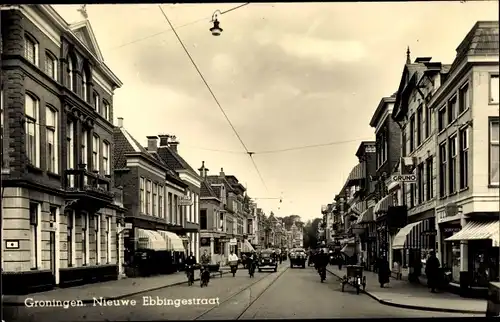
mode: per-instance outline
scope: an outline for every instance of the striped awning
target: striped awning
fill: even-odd
[[[348,183],[354,181],[361,180],[365,178],[364,163],[359,163],[352,169],[347,180]]]
[[[371,206],[360,215],[356,223],[359,224],[373,222],[374,220],[374,206]]]
[[[405,247],[408,243],[408,237],[412,231],[413,230],[419,225],[423,222],[422,221],[418,221],[420,222],[411,223],[400,229],[398,233],[396,235],[393,241],[392,249],[404,249]]]
[[[165,240],[160,233],[156,231],[137,228],[136,233],[137,243],[138,249],[145,249],[157,251],[164,251],[168,250],[167,248],[167,244]]]
[[[254,247],[251,245],[249,241],[245,239],[242,244],[242,247],[241,252],[242,252],[246,253],[255,251]]]
[[[165,231],[160,231],[158,232],[162,235],[166,242],[167,248],[167,250],[177,252],[185,252],[186,250],[184,246],[183,239],[176,234],[171,232]]]
[[[362,202],[358,202],[358,203],[353,204],[349,209],[347,213],[353,213],[358,216],[362,214],[364,209],[363,210],[363,206]]]
[[[493,247],[499,247],[500,241],[499,231],[500,229],[500,222],[496,220],[483,221],[471,220],[459,232],[448,238],[444,241],[478,240],[482,240],[491,239]]]
[[[355,245],[353,244],[346,244],[340,251],[349,257],[353,257],[355,255],[356,251]]]
[[[390,194],[383,198],[375,205],[374,212],[375,214],[387,212],[388,208],[392,206],[393,206],[393,196]]]

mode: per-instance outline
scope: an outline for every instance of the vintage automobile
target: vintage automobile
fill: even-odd
[[[300,266],[304,269],[306,267],[306,263],[307,257],[305,250],[302,248],[295,248],[290,251],[290,267],[293,268],[296,266]]]
[[[265,269],[271,269],[275,272],[277,272],[278,264],[275,257],[273,256],[273,252],[270,250],[263,250],[260,255],[259,259],[258,260],[258,271],[261,272]]]

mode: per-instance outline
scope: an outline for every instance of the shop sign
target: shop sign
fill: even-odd
[[[376,151],[376,147],[374,146],[366,146],[365,149],[365,153],[375,153]]]
[[[404,182],[415,183],[417,180],[417,176],[413,174],[407,174],[403,175],[399,174],[393,174],[391,177],[392,181],[395,182]]]
[[[238,245],[237,244],[237,239],[235,238],[231,238],[229,241],[229,245],[232,246]]]
[[[445,216],[448,217],[452,217],[456,215],[460,212],[460,208],[462,208],[455,203],[450,203],[445,206]]]
[[[459,227],[448,227],[443,229],[443,231],[446,233],[455,233],[460,231],[462,229]]]
[[[437,231],[425,231],[420,234],[423,236],[432,236],[437,235]]]
[[[182,206],[189,206],[193,205],[193,200],[188,196],[182,196],[179,200],[179,205]]]

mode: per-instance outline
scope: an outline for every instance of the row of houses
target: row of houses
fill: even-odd
[[[1,206],[2,224],[2,293],[7,294],[20,294],[48,289],[120,278],[125,275],[131,276],[168,273],[179,270],[187,253],[192,253],[199,259],[204,249],[215,255],[213,261],[223,261],[230,251],[245,251],[266,240],[258,234],[260,208],[246,195],[246,189],[234,175],[226,175],[222,168],[218,175],[209,175],[204,163],[197,172],[181,156],[178,149],[179,143],[175,136],[163,134],[149,136],[145,147],[127,131],[122,117],[114,124],[114,91],[122,86],[122,82],[105,64],[88,19],[70,25],[49,5],[1,6],[1,86],[2,202]]]
[[[432,61],[431,57],[419,57],[411,62],[409,48],[397,92],[381,99],[369,124],[375,129],[375,141],[361,142],[356,155],[360,161],[353,169],[341,190],[332,202],[322,209],[325,231],[324,239],[329,242],[342,242],[344,253],[373,271],[377,258],[384,257],[392,264],[397,261],[403,268],[403,276],[417,282],[425,270],[425,261],[431,251],[435,251],[443,267],[452,270],[452,287],[466,296],[475,292],[484,294],[489,281],[497,280],[499,276],[499,178],[499,21],[482,21],[476,23],[456,49],[456,57],[450,65]]]

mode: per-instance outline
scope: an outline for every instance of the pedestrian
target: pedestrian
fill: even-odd
[[[390,279],[389,280],[390,276],[391,270],[390,272],[389,262],[385,258],[381,256],[378,261],[377,268],[378,266],[378,280],[381,288],[383,288],[385,284],[389,283]]]
[[[393,266],[393,268],[396,274],[396,278],[397,280],[401,279],[401,267],[398,261],[394,261]]]
[[[425,272],[427,277],[428,285],[428,286],[431,290],[432,293],[436,293],[436,290],[439,283],[440,271],[440,263],[436,256],[434,251],[431,251],[429,256],[426,262]]]

